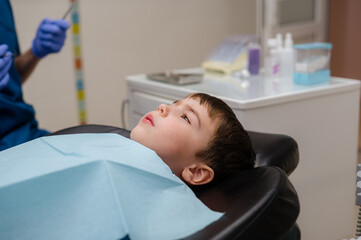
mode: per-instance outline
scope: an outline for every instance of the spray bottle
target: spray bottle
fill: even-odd
[[[280,67],[281,67],[280,75],[283,80],[288,81],[292,81],[293,77],[294,67],[294,54],[293,43],[292,34],[288,32],[285,36],[284,47],[281,51]]]

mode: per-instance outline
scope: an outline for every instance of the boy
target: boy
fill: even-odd
[[[171,168],[175,175],[190,185],[201,185],[210,183],[214,179],[221,179],[229,175],[254,166],[255,156],[249,136],[242,126],[229,106],[221,100],[212,96],[202,93],[189,94],[185,99],[175,102],[169,106],[162,103],[156,110],[149,113],[142,118],[137,125],[131,132],[131,139],[155,151],[160,158]]]
[[[131,132],[131,140],[114,134],[77,134],[65,136],[44,137],[9,149],[0,153],[0,195],[5,197],[0,199],[0,239],[78,239],[182,239],[221,218],[223,214],[212,211],[197,198],[193,191],[206,186],[210,183],[246,168],[252,168],[254,164],[254,154],[250,139],[232,111],[223,101],[205,94],[197,93],[189,96],[168,106],[163,104],[155,111],[148,113]],[[193,192],[185,185],[191,185]]]

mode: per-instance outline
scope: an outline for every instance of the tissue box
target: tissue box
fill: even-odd
[[[295,68],[293,78],[295,84],[308,85],[325,82],[328,82],[330,79],[330,71],[329,67],[331,55],[332,43],[308,43],[302,44],[294,45],[295,53]]]

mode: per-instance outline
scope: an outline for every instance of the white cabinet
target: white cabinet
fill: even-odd
[[[300,216],[297,222],[302,230],[302,239],[340,239],[354,233],[355,223],[355,191],[358,131],[360,86],[359,81],[332,77],[330,83],[308,86],[301,86],[295,85],[291,82],[285,83],[267,81],[261,77],[243,81],[229,77],[222,77],[214,75],[205,75],[203,83],[183,86],[178,86],[161,83],[148,80],[145,75],[128,76],[126,80],[129,103],[128,115],[130,128],[133,128],[144,114],[157,108],[160,103],[170,103],[193,92],[205,92],[218,97],[228,103],[246,129],[254,131],[285,134],[294,138],[299,145],[300,159],[299,165],[290,177],[299,195],[301,206]],[[199,69],[190,69],[189,71],[202,71]]]

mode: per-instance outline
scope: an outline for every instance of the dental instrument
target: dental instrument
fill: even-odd
[[[65,13],[63,17],[61,18],[64,19],[65,19],[71,11],[72,10],[74,5],[77,1],[78,0],[74,0],[71,4],[67,11]]]

